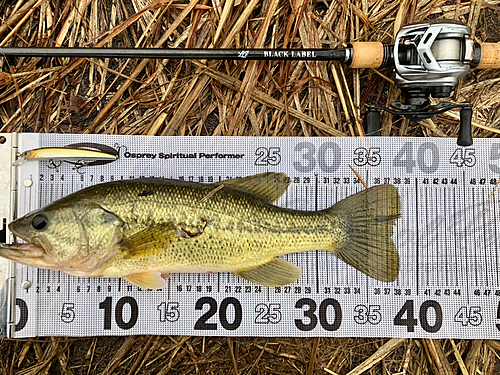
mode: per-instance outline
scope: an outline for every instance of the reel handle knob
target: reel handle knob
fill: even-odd
[[[381,128],[380,117],[380,113],[377,109],[369,108],[367,113],[365,117],[366,123],[366,135],[369,136],[380,136],[381,134],[380,132]]]
[[[460,126],[459,133],[457,141],[457,144],[461,146],[471,146],[473,143],[472,131],[471,127],[472,117],[472,107],[463,107],[460,112]]]

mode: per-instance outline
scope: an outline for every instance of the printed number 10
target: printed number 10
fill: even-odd
[[[115,320],[118,327],[125,330],[130,329],[135,326],[138,318],[138,305],[136,300],[133,297],[127,296],[119,299],[116,305],[115,312]],[[112,301],[112,297],[108,296],[103,302],[99,303],[99,309],[104,309],[104,330],[111,330]],[[123,312],[125,305],[129,305],[130,309],[130,317],[128,321],[125,321]]]

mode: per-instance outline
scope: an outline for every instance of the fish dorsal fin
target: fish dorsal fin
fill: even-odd
[[[280,258],[276,258],[268,263],[249,270],[235,272],[236,275],[249,281],[266,286],[280,286],[289,284],[295,281],[301,276],[302,272],[301,268],[297,267],[286,261]]]
[[[163,289],[166,285],[165,280],[161,277],[161,273],[158,271],[148,271],[150,272],[145,272],[128,275],[122,278],[132,284],[144,289],[154,289],[152,290]]]
[[[271,203],[275,201],[284,194],[291,182],[289,177],[283,173],[268,172],[251,176],[223,181],[217,184],[218,185],[223,184],[224,186],[228,186],[254,194]]]
[[[172,223],[163,223],[148,228],[122,240],[120,247],[125,254],[125,259],[134,259],[148,256],[163,250],[169,246],[171,242],[180,237],[178,230]]]

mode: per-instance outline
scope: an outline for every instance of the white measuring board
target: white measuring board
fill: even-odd
[[[19,153],[32,148],[62,146],[82,142],[90,142],[111,146],[119,151],[119,159],[109,164],[78,168],[68,163],[28,162],[18,167],[17,214],[21,215],[89,185],[115,180],[154,176],[200,182],[212,182],[269,171],[285,172],[293,182],[277,205],[300,210],[320,210],[364,188],[348,166],[353,165],[369,186],[386,183],[395,185],[401,196],[402,218],[397,220],[393,237],[401,259],[400,274],[394,283],[376,281],[357,271],[327,252],[319,251],[287,255],[285,259],[301,267],[304,275],[292,285],[269,288],[250,283],[230,274],[174,274],[167,282],[167,288],[159,291],[141,290],[120,279],[78,278],[57,272],[16,266],[15,337],[50,335],[84,336],[146,334],[250,336],[331,336],[461,338],[500,338],[500,278],[498,218],[500,214],[499,193],[489,200],[500,175],[500,139],[476,139],[473,146],[465,148],[456,145],[456,139],[379,137],[359,138],[262,138],[240,137],[153,137],[94,135],[19,134],[18,139]]]

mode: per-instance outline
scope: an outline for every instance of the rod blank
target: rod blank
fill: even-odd
[[[202,59],[225,60],[283,60],[346,61],[347,57],[347,53],[345,49],[253,49],[244,50],[224,49],[172,49],[150,48],[141,49],[111,48],[76,48],[54,47],[13,47],[9,48],[0,48],[0,56],[29,57],[65,57],[88,58],[137,58],[160,59]]]

